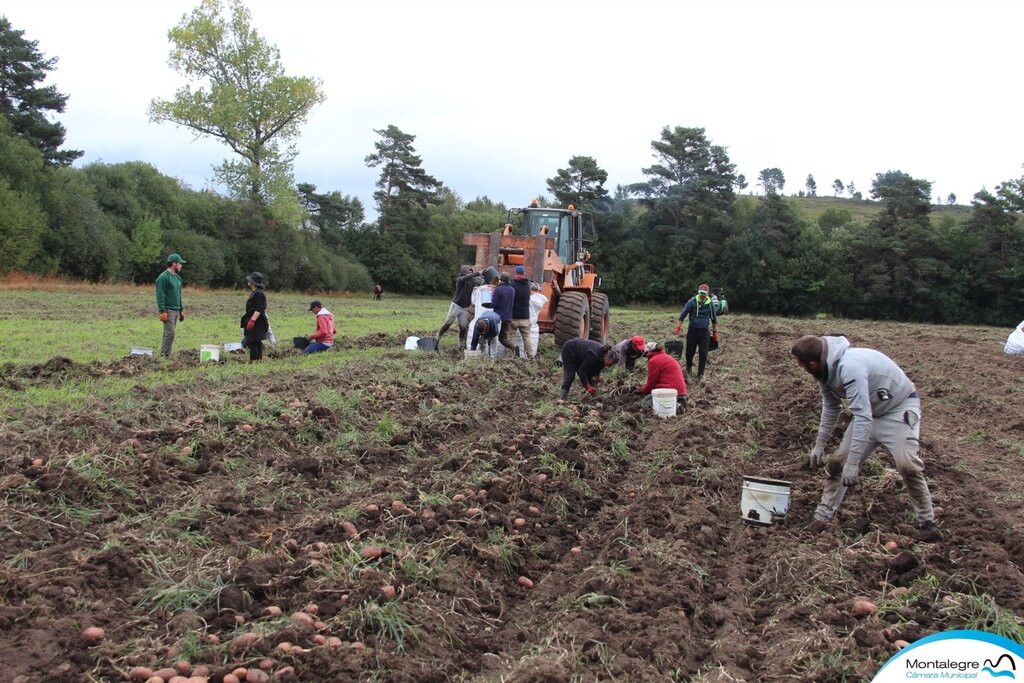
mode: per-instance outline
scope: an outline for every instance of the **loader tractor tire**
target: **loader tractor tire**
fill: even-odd
[[[555,315],[556,319],[554,333],[556,347],[561,348],[564,343],[574,338],[588,338],[590,319],[590,304],[585,293],[576,291],[563,292],[559,299]]]
[[[608,297],[605,293],[592,293],[590,309],[590,324],[589,339],[605,343],[607,338],[609,327],[609,310],[610,306]]]

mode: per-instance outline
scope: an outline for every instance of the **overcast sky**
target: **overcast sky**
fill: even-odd
[[[255,29],[280,51],[288,75],[320,77],[327,101],[312,112],[298,145],[295,180],[360,198],[372,214],[376,171],[363,164],[381,130],[391,123],[413,136],[425,170],[467,200],[482,196],[517,207],[546,192],[545,182],[574,155],[592,156],[609,174],[606,189],[644,180],[641,169],[652,164],[651,145],[665,126],[704,127],[712,143],[724,146],[753,191],[761,168],[778,167],[785,173],[787,195],[803,190],[808,173],[816,178],[819,194],[830,195],[834,179],[852,182],[867,197],[874,174],[896,169],[933,183],[933,197],[954,193],[965,204],[978,190],[1024,174],[1024,127],[1021,123],[1020,42],[1024,3],[1017,0],[686,1],[623,0],[619,2],[443,0],[247,0]],[[152,98],[171,98],[182,81],[168,66],[168,32],[199,0],[5,0],[0,12],[46,56],[60,59],[47,82],[69,96],[66,113],[58,117],[68,131],[66,147],[86,152],[77,164],[142,160],[198,189],[209,186],[212,168],[228,155],[227,148],[168,123],[150,124],[146,111]]]

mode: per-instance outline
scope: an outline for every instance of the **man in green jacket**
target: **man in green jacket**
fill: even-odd
[[[156,299],[160,319],[163,324],[163,336],[160,355],[164,357],[169,357],[175,336],[177,322],[184,319],[181,290],[182,290],[182,280],[178,274],[186,262],[178,253],[172,253],[167,258],[167,268],[156,278]]]

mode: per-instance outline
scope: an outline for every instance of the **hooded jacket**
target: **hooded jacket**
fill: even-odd
[[[654,389],[676,389],[678,397],[687,396],[687,388],[680,364],[675,358],[661,350],[649,351],[647,364],[648,378],[646,383],[641,389],[641,393],[647,395]]]
[[[452,300],[453,303],[463,308],[468,308],[472,303],[472,294],[475,287],[483,284],[483,279],[482,275],[472,272],[472,269],[464,266],[455,282],[455,291]]]
[[[822,396],[822,411],[816,445],[824,447],[833,433],[840,413],[842,400],[847,399],[852,416],[852,443],[847,461],[848,465],[858,466],[866,456],[874,417],[881,416],[898,407],[916,391],[913,383],[899,366],[883,353],[869,348],[853,348],[845,336],[824,336],[821,365],[824,369],[823,376],[818,379]]]
[[[312,342],[319,342],[327,346],[333,346],[336,331],[333,314],[325,308],[321,308],[316,317],[316,329],[310,337]]]

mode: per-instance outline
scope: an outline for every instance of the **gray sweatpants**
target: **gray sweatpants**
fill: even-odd
[[[873,419],[869,441],[869,451],[865,457],[865,461],[880,444],[888,450],[907,488],[918,523],[935,520],[931,497],[923,472],[924,464],[919,452],[920,417],[921,413],[920,399],[915,397],[907,399],[887,413]],[[841,482],[842,471],[850,451],[853,433],[853,422],[845,431],[840,447],[829,459],[826,467],[829,477],[825,484],[820,503],[815,512],[815,517],[824,520],[831,520],[841,504],[847,489]]]
[[[179,318],[179,310],[166,310],[167,316],[167,322],[163,323],[163,334],[160,355],[165,357],[169,357],[176,334],[176,325]]]

